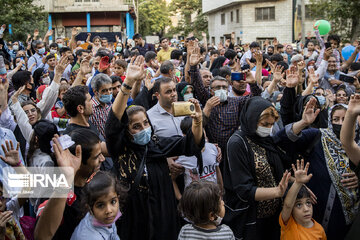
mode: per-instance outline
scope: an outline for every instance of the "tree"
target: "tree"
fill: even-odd
[[[201,36],[201,32],[207,32],[208,24],[207,18],[202,12],[202,0],[172,0],[170,7],[171,12],[175,14],[181,14],[181,19],[178,24],[178,26],[174,29],[172,29],[172,32],[177,33],[184,34],[185,36],[192,32],[195,36],[199,38]],[[196,18],[195,16],[194,21],[192,18],[195,14]]]
[[[170,25],[171,21],[169,17],[169,12],[167,8],[165,0],[154,0],[150,1],[148,0],[144,0],[139,2],[138,9],[139,7],[139,30],[142,35],[157,35],[161,37],[164,35],[165,27]]]
[[[341,34],[343,36],[348,40],[353,41],[360,36],[360,18],[359,20],[360,12],[360,0],[311,0],[311,4],[310,8],[312,16],[329,20],[332,24],[331,23],[332,32]]]

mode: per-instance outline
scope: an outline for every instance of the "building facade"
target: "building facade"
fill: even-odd
[[[71,28],[76,27],[81,28],[81,32],[124,32],[130,38],[134,33],[134,21],[130,13],[133,2],[132,0],[37,0],[36,3],[43,6],[45,11],[49,13],[49,28],[54,30],[55,37],[66,36],[71,36]]]
[[[299,21],[296,21],[297,15],[302,16],[295,8],[300,6],[300,1],[292,0],[275,0],[270,1],[262,0],[224,0],[220,1],[206,0],[202,0],[203,11],[208,17],[208,26],[210,42],[216,44],[230,37],[232,32],[235,32],[235,38],[237,43],[250,43],[256,41],[262,43],[267,39],[271,40],[275,37],[282,43],[292,43],[295,35],[299,29]],[[314,21],[309,13],[309,0],[305,0],[306,7],[305,16],[305,33],[311,32],[311,36],[314,36],[313,29]]]

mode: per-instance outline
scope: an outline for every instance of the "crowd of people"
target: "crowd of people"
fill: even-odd
[[[360,129],[360,41],[352,43],[356,50],[345,60],[340,49],[345,46],[338,35],[320,36],[318,29],[308,36],[305,43],[281,43],[276,39],[263,43],[237,44],[234,37],[216,45],[207,43],[206,33],[201,40],[189,35],[181,45],[172,43],[166,38],[161,38],[158,45],[147,43],[139,33],[126,40],[116,37],[115,42],[89,34],[85,42],[77,41],[78,29],[73,27],[69,41],[61,37],[49,42],[51,30],[41,39],[37,30],[25,42],[4,40],[5,24],[0,28],[0,167],[13,167],[16,173],[28,173],[27,166],[43,170],[53,167],[70,167],[74,172],[63,172],[71,188],[55,188],[52,197],[4,197],[8,184],[6,177],[0,172],[0,239],[135,239],[218,239],[323,239],[358,239],[360,235],[359,195]],[[190,107],[190,111],[179,115],[175,112],[177,104]],[[55,197],[60,193],[66,194],[67,198]]]

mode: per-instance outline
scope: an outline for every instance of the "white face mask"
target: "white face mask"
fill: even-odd
[[[222,89],[214,91],[216,97],[217,95],[220,99],[220,102],[225,102],[227,99],[227,95],[228,91],[224,89]]]
[[[216,221],[215,219],[214,222],[216,225],[217,226],[219,226],[221,223],[223,219],[224,218],[222,218],[218,216],[217,217]]]
[[[270,135],[272,131],[273,127],[269,128],[264,127],[260,126],[259,125],[256,131],[256,134],[261,137],[266,137],[270,136]]]
[[[43,84],[48,85],[50,84],[51,80],[49,76],[48,76],[44,78],[42,78],[42,80]]]
[[[56,54],[57,52],[57,50],[53,49],[51,49],[50,52],[52,54]]]

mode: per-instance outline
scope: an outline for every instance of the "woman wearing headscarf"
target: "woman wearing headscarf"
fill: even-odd
[[[194,87],[186,82],[181,82],[176,85],[176,89],[178,94],[178,101],[187,101],[192,98],[194,98]]]
[[[193,116],[192,129],[186,136],[161,137],[154,135],[151,124],[144,108],[140,106],[132,106],[126,109],[126,104],[132,87],[136,81],[142,81],[141,77],[144,71],[144,58],[140,55],[135,61],[131,62],[128,68],[127,76],[112,106],[105,128],[107,148],[114,161],[114,167],[122,184],[130,188],[124,212],[119,222],[118,231],[121,239],[170,239],[176,239],[179,231],[178,216],[176,210],[176,203],[174,191],[166,158],[181,155],[191,156],[200,153],[205,144],[202,127],[202,112],[199,104],[195,99],[190,100],[195,104],[196,112]]]
[[[210,69],[211,74],[212,72],[213,77],[218,76],[220,71],[220,68],[223,67],[225,60],[226,62],[226,57],[222,56],[219,56],[219,57],[215,59]]]
[[[260,97],[253,97],[247,101],[242,111],[240,120],[241,124],[240,130],[236,131],[229,141],[227,146],[228,152],[228,157],[224,167],[224,180],[226,212],[224,222],[230,226],[233,231],[236,238],[243,239],[280,239],[280,228],[278,224],[278,220],[281,207],[281,199],[285,192],[290,175],[285,169],[289,168],[291,162],[289,156],[279,146],[285,146],[279,139],[287,139],[287,135],[295,137],[305,126],[310,125],[315,119],[318,113],[314,111],[315,103],[315,99],[312,99],[307,105],[302,120],[291,125],[280,131],[273,137],[270,136],[274,124],[278,118],[278,113],[270,102]]]

